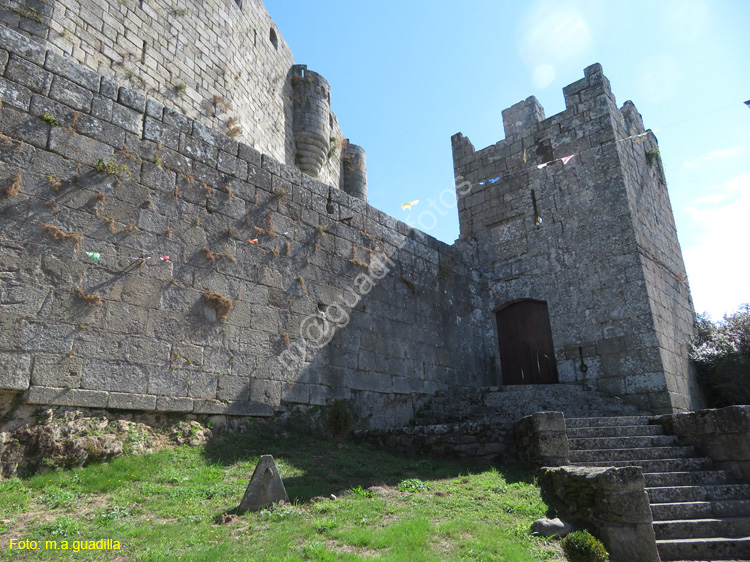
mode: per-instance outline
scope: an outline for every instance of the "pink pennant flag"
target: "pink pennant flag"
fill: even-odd
[[[575,155],[569,155],[571,156],[562,157],[561,159],[563,163],[563,164],[567,164],[574,156]]]

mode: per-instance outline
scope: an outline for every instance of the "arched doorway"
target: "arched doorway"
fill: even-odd
[[[503,382],[504,385],[534,384],[550,384],[559,382],[554,353],[554,348],[547,304],[545,301],[523,300],[508,305],[496,312],[496,316]]]

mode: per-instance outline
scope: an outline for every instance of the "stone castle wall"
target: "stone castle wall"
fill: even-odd
[[[331,110],[331,89],[324,77],[297,64],[260,0],[182,0],[171,6],[158,1],[8,0],[0,9],[0,366],[0,389],[23,390],[30,403],[221,414],[268,415],[300,405],[320,406],[342,397],[352,402],[364,426],[387,427],[403,423],[437,389],[501,384],[494,312],[522,298],[547,302],[561,383],[587,384],[658,413],[695,407],[696,392],[684,345],[693,330],[693,311],[655,137],[644,130],[640,115],[630,101],[620,109],[598,64],[586,69],[584,78],[564,88],[566,111],[549,118],[533,97],[502,112],[506,139],[479,151],[460,133],[453,138],[461,239],[450,247],[368,206],[365,150],[346,141]]]
[[[406,422],[423,398],[441,388],[486,386],[494,344],[485,338],[486,287],[473,267],[473,246],[465,242],[451,247],[408,227],[356,198],[314,179],[147,96],[44,48],[8,27],[0,26],[0,365],[0,388],[24,390],[29,403],[243,415],[266,415],[298,405],[324,405],[339,397],[352,401],[364,426],[381,427]],[[221,322],[222,308],[211,304],[211,292],[230,298],[234,307]],[[450,274],[439,274],[444,263],[450,263]]]
[[[25,34],[53,52],[73,59],[104,76],[111,77],[221,132],[228,134],[283,163],[295,165],[294,121],[293,55],[260,0],[179,0],[169,3],[152,0],[7,0],[0,9],[0,23]],[[330,134],[325,140],[325,162],[317,178],[330,185],[339,187],[341,172],[340,150],[334,152],[329,145],[341,144],[344,137],[330,108],[329,97],[326,119]]]
[[[584,382],[651,411],[662,412],[691,407],[686,341],[692,334],[694,315],[663,175],[653,156],[658,154],[654,134],[646,133],[632,102],[619,109],[599,64],[586,69],[584,78],[564,88],[566,110],[545,120],[543,109],[533,97],[503,112],[506,139],[479,151],[461,133],[453,137],[454,165],[458,190],[461,238],[478,240],[479,262],[492,271],[493,311],[522,298],[547,301],[561,382]],[[581,370],[581,349],[587,370]],[[572,155],[565,164],[559,158]]]

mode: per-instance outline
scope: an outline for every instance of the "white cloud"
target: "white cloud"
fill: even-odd
[[[734,157],[744,153],[746,148],[745,146],[738,146],[729,149],[714,151],[701,156],[695,160],[683,163],[685,168],[694,169],[704,162],[718,159]]]
[[[750,301],[750,285],[747,281],[750,277],[750,219],[750,172],[732,179],[714,188],[717,192],[694,200],[686,211],[703,233],[701,241],[683,252],[696,311],[700,312],[707,311],[716,321],[726,313],[735,311],[739,305]]]

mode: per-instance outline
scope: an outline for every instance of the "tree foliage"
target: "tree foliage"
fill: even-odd
[[[724,316],[723,320],[714,323],[705,315],[697,315],[697,335],[689,344],[690,357],[695,364],[699,378],[711,407],[720,407],[737,404],[750,404],[750,305],[744,304],[736,312]]]

